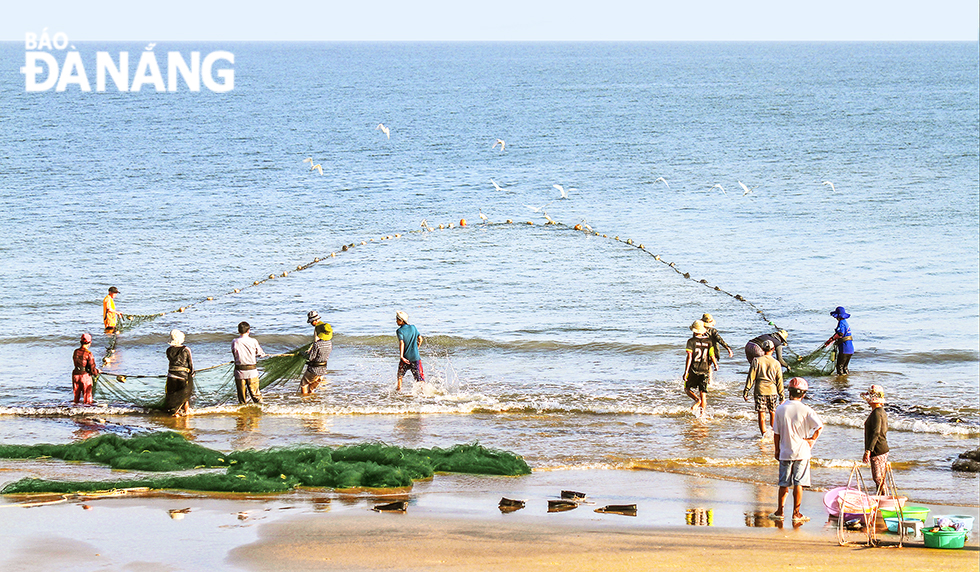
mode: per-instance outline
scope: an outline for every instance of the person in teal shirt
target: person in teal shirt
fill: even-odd
[[[409,324],[409,317],[407,313],[399,310],[396,314],[396,323],[399,327],[396,333],[399,343],[399,354],[400,358],[397,373],[397,382],[396,391],[400,391],[406,371],[411,370],[416,382],[425,382],[424,374],[418,350],[422,343],[423,339],[414,325]]]

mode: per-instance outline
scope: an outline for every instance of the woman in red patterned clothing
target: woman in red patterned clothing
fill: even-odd
[[[92,342],[92,337],[90,333],[85,333],[81,336],[80,347],[73,352],[73,360],[74,368],[72,374],[72,383],[74,394],[74,404],[78,404],[81,398],[84,404],[92,404],[93,377],[101,372],[96,366],[90,347]]]

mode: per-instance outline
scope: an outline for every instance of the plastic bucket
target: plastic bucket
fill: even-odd
[[[898,529],[899,519],[896,517],[889,517],[884,519],[884,521],[887,526],[888,531],[893,533],[897,533]]]
[[[827,492],[824,496],[823,500],[825,508],[830,516],[836,516],[840,514],[842,504],[845,515],[849,518],[860,518],[869,513],[875,508],[876,502],[873,498],[859,491],[845,487],[837,487]]]
[[[936,515],[934,518],[934,526],[939,526],[940,519],[947,519],[962,526],[962,531],[971,532],[974,524],[974,517],[967,515]]]
[[[902,517],[906,520],[913,520],[913,519],[925,521],[930,510],[927,507],[907,505],[902,508]],[[899,516],[897,510],[880,510],[881,514],[883,518],[896,518]]]
[[[888,510],[897,511],[897,507],[904,507],[907,497],[881,496],[872,496],[878,503],[879,510]]]
[[[963,548],[965,541],[966,531],[933,531],[923,530],[924,543],[926,547],[931,548],[957,549]]]

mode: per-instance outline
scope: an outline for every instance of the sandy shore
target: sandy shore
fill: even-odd
[[[185,494],[59,499],[53,504],[25,508],[23,497],[5,497],[0,502],[0,570],[19,570],[431,570],[627,569],[656,570],[684,566],[823,570],[892,568],[912,570],[978,570],[980,549],[975,535],[962,550],[924,549],[920,539],[903,548],[839,547],[833,522],[823,512],[820,493],[807,493],[802,509],[813,519],[799,527],[780,527],[765,516],[774,508],[775,489],[771,487],[645,471],[560,471],[513,478],[438,475],[403,494],[383,495],[304,491],[263,497],[217,497]],[[589,503],[567,512],[549,513],[547,500],[556,498],[562,488],[586,492]],[[609,504],[637,504],[637,516],[596,513],[593,509]],[[375,513],[371,507],[400,498],[409,501],[406,513]],[[525,509],[505,514],[496,508],[501,496],[528,501]],[[977,508],[932,506],[933,514],[977,514]]]

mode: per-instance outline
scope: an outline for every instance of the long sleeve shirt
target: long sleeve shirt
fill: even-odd
[[[870,456],[875,457],[887,453],[889,449],[887,442],[887,417],[882,407],[875,407],[869,415],[865,423],[865,450],[870,452]]]
[[[783,374],[779,362],[770,355],[764,355],[753,359],[743,392],[743,397],[747,397],[751,389],[755,388],[754,393],[758,395],[777,395],[781,397],[784,395]]]

